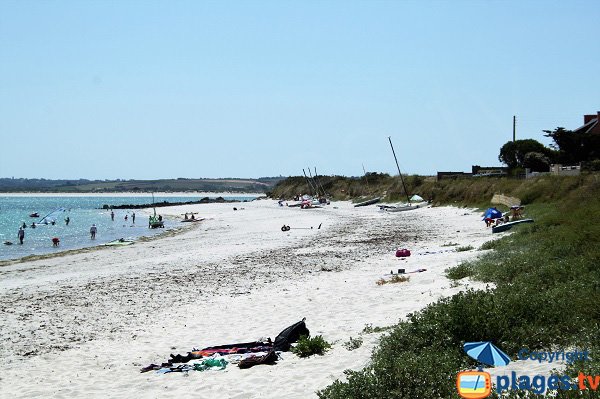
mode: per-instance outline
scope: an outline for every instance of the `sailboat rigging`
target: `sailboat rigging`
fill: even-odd
[[[399,206],[380,206],[380,210],[381,209],[388,212],[398,212],[412,210],[417,209],[427,204],[427,202],[422,202],[418,204],[412,204],[402,175],[399,166],[397,159],[392,142],[389,135],[388,138],[393,154],[402,184],[407,200],[406,204]]]

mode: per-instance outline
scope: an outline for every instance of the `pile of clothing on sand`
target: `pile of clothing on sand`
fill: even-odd
[[[170,355],[170,359],[160,365],[151,364],[141,369],[142,373],[155,370],[159,373],[198,371],[213,370],[224,370],[228,364],[235,364],[242,369],[249,368],[261,364],[275,364],[279,357],[278,352],[286,352],[290,350],[292,344],[298,341],[301,336],[309,337],[310,333],[306,326],[304,319],[284,329],[273,341],[269,338],[264,342],[260,341],[239,343],[208,347],[201,349],[193,349],[185,355]]]

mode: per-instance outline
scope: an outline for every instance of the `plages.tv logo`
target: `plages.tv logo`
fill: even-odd
[[[483,371],[481,365],[478,370],[459,372],[456,382],[458,394],[463,398],[468,399],[480,399],[487,398],[491,393],[492,386],[490,374]],[[503,366],[509,364],[511,358],[490,342],[469,342],[464,344],[464,351],[471,357],[483,364],[491,366]]]
[[[491,392],[491,377],[489,373],[481,371],[463,371],[458,374],[457,379],[457,389],[459,394],[462,398],[473,399],[480,399],[488,397]]]

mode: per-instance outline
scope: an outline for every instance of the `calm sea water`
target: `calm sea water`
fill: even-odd
[[[180,227],[180,222],[165,219],[165,229],[148,229],[148,215],[140,210],[114,210],[115,220],[111,221],[110,210],[99,209],[104,205],[141,204],[152,203],[152,196],[47,196],[0,196],[0,260],[14,259],[30,255],[36,255],[100,245],[121,238],[136,238],[155,235],[176,227]],[[160,196],[155,195],[155,202],[167,201],[172,202],[197,201],[204,196],[200,193],[198,197]],[[18,230],[22,223],[26,223],[24,245],[19,245],[17,234]],[[230,200],[253,200],[255,196],[232,196],[223,198]],[[95,241],[90,239],[89,228],[95,223],[98,229]],[[60,246],[56,248],[52,246],[52,237],[60,237]],[[46,215],[48,224],[38,224]],[[136,213],[135,225],[131,217],[132,212]],[[39,213],[39,217],[28,216],[35,212]],[[70,220],[69,225],[64,222],[67,216]],[[31,228],[32,222],[36,222],[36,228]],[[7,241],[14,245],[3,245]],[[55,225],[49,224],[54,219]],[[156,210],[160,214],[160,207]],[[123,219],[128,215],[128,220]]]

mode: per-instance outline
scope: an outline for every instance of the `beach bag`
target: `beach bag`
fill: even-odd
[[[297,342],[301,336],[310,336],[310,333],[305,324],[305,317],[302,320],[290,326],[285,329],[275,338],[274,345],[274,349],[277,351],[289,351],[292,343]]]
[[[410,250],[406,249],[398,249],[396,252],[396,257],[409,257],[411,254]]]
[[[278,357],[274,350],[270,350],[267,354],[261,356],[255,355],[249,357],[242,360],[237,364],[240,369],[245,369],[261,364],[275,364],[278,359]]]

